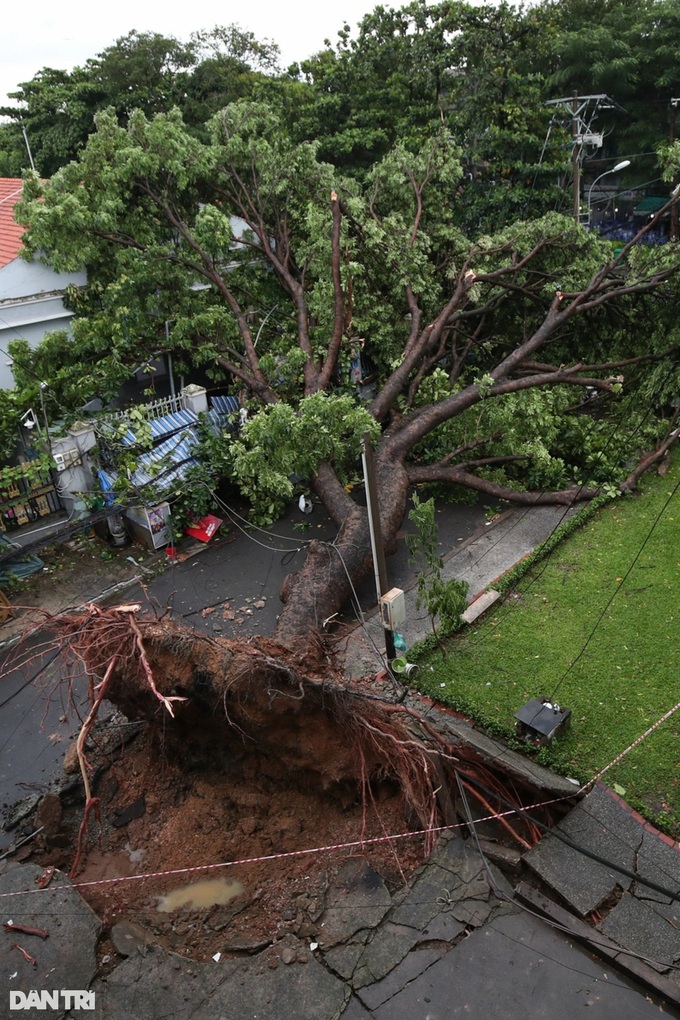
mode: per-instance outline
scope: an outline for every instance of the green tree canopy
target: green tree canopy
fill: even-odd
[[[156,32],[130,32],[71,72],[45,67],[9,96],[19,104],[0,111],[14,122],[0,128],[0,145],[4,150],[2,173],[16,177],[28,165],[24,129],[38,172],[47,177],[76,156],[94,129],[96,112],[112,108],[123,125],[135,108],[149,116],[181,107],[188,123],[199,129],[216,110],[251,93],[265,72],[271,73],[277,67],[278,49],[274,43],[257,40],[253,34],[233,25],[194,33],[187,43]]]
[[[172,319],[171,349],[188,364],[210,367],[241,392],[253,413],[228,454],[232,475],[264,517],[291,494],[291,475],[305,475],[340,527],[339,547],[345,561],[331,593],[314,585],[315,613],[348,590],[344,568],[357,577],[369,563],[362,513],[344,489],[356,466],[360,436],[366,431],[376,440],[384,531],[389,540],[403,521],[409,484],[449,483],[528,503],[583,498],[604,482],[621,482],[624,463],[642,447],[664,437],[664,423],[658,416],[665,386],[677,383],[677,319],[662,308],[676,308],[678,260],[673,244],[657,249],[631,244],[612,262],[610,247],[557,214],[515,224],[469,241],[456,223],[461,154],[447,130],[427,139],[416,153],[398,143],[357,183],[319,159],[316,144],[292,142],[269,106],[242,101],[213,117],[207,142],[188,131],[178,111],[149,118],[135,110],[123,127],[113,111],[103,113],[79,160],[61,169],[47,185],[30,176],[21,210],[28,255],[38,255],[59,270],[87,264],[90,284],[76,299],[73,358],[64,345],[55,387],[80,396],[119,382],[122,372],[158,347],[161,323]],[[363,345],[378,382],[373,400],[362,401],[350,379],[349,364]],[[596,420],[583,407],[586,386],[602,396]],[[606,408],[627,421],[614,440]],[[312,551],[307,580],[321,567]],[[281,626],[297,627],[292,609]]]

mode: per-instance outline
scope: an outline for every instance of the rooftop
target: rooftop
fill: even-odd
[[[23,181],[19,178],[0,178],[0,268],[8,264],[18,257],[22,247],[21,238],[24,228],[14,221],[14,208],[22,193]]]

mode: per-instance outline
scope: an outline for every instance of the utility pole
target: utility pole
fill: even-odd
[[[19,118],[19,120],[30,164],[32,170],[35,171],[35,166],[32,154],[28,137],[27,131],[22,118]]]
[[[370,434],[365,432],[362,439],[362,457],[364,478],[366,490],[368,517],[378,604],[382,596],[388,592],[387,572],[383,544],[372,447]],[[385,645],[388,664],[396,658],[396,652],[394,642],[394,633],[385,627]]]
[[[675,140],[675,126],[677,106],[680,102],[680,98],[671,98],[670,102],[669,135],[669,140],[672,148]],[[676,201],[671,208],[670,215],[671,216],[670,223],[669,238],[672,240],[678,240],[678,210]]]
[[[573,215],[576,223],[580,224],[580,190],[582,139],[582,134],[579,130],[578,107],[578,97],[574,95],[572,103],[572,173]]]
[[[551,124],[558,123],[565,125],[567,117],[571,123],[572,149],[571,167],[572,173],[572,204],[573,216],[576,223],[581,223],[581,168],[586,147],[596,150],[601,149],[604,136],[602,132],[593,130],[593,125],[601,111],[615,108],[619,110],[624,109],[604,93],[584,96],[575,95],[548,101],[547,105],[556,108]]]

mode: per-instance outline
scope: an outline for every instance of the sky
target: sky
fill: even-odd
[[[258,39],[268,39],[279,44],[284,67],[321,49],[326,37],[334,44],[345,20],[353,29],[362,16],[374,9],[379,0],[344,0],[339,6],[320,0],[293,0],[287,4],[277,0],[253,0],[234,8],[223,0],[204,0],[194,8],[192,3],[173,3],[166,0],[115,0],[97,5],[88,0],[33,0],[28,10],[20,3],[5,3],[0,24],[0,105],[7,104],[7,93],[15,90],[19,82],[28,81],[43,67],[71,70],[133,30],[158,32],[187,42],[192,32],[220,25],[238,24],[240,28],[253,32]],[[403,0],[383,0],[383,6],[397,8],[404,6]]]

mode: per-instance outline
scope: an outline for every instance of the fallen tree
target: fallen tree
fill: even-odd
[[[314,145],[292,145],[271,109],[243,102],[214,117],[208,144],[190,135],[177,112],[148,120],[137,111],[124,128],[105,113],[80,158],[44,185],[34,178],[27,183],[21,215],[28,228],[26,246],[60,270],[88,264],[89,286],[75,295],[74,347],[51,341],[35,357],[35,378],[53,370],[55,392],[82,403],[83,387],[106,392],[130,365],[158,350],[159,334],[148,311],[161,309],[173,351],[187,365],[207,367],[238,388],[251,416],[236,437],[225,433],[219,443],[230,476],[251,500],[255,519],[269,520],[295,491],[292,478],[304,477],[339,529],[332,545],[309,541],[304,566],[287,584],[275,639],[289,649],[304,647],[314,653],[322,621],[338,610],[371,566],[366,514],[348,490],[356,474],[361,437],[368,432],[374,443],[382,532],[389,548],[402,524],[411,485],[447,484],[528,505],[589,499],[606,485],[626,491],[640,474],[625,463],[651,465],[677,436],[662,414],[677,383],[676,301],[679,262],[673,245],[652,249],[639,242],[676,201],[676,196],[613,258],[611,247],[563,217],[549,216],[471,240],[459,234],[450,212],[461,171],[457,152],[447,137],[434,138],[417,154],[398,147],[372,169],[363,188],[316,159]],[[586,393],[600,397],[595,415],[573,398]]]

